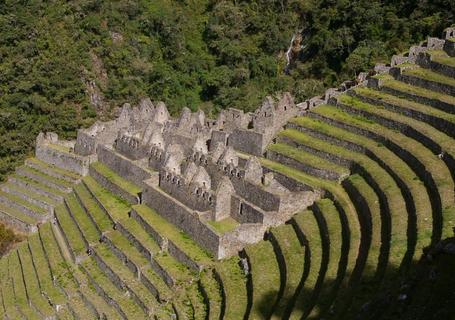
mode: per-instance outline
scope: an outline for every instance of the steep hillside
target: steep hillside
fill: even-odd
[[[207,0],[109,1],[94,0],[58,1],[19,1],[9,0],[0,2],[0,180],[22,162],[24,157],[32,153],[34,137],[41,131],[57,131],[62,137],[73,138],[79,126],[88,126],[96,118],[111,118],[114,108],[127,101],[132,102],[144,96],[150,96],[166,102],[175,115],[186,105],[195,110],[200,107],[209,113],[216,113],[220,108],[235,107],[250,111],[256,107],[265,95],[278,91],[291,91],[301,101],[323,91],[323,87],[344,80],[382,60],[431,34],[439,34],[453,19],[453,1],[337,1],[211,1]],[[288,76],[284,74],[286,60],[285,53],[296,30],[303,30],[305,49],[294,63]]]
[[[93,151],[100,161],[91,163],[84,177],[74,172],[75,162],[86,158],[72,149],[75,143],[59,141],[51,133],[46,141],[47,154],[40,150],[2,184],[0,194],[0,216],[2,220],[30,234],[27,240],[0,260],[0,316],[9,319],[40,319],[55,316],[64,319],[283,319],[409,319],[450,318],[454,300],[451,273],[454,253],[452,240],[455,223],[455,27],[447,30],[444,39],[430,38],[404,55],[394,56],[391,65],[376,65],[376,71],[358,84],[348,83],[300,105],[300,115],[292,118],[259,158],[261,170],[268,172],[256,183],[265,188],[271,176],[286,178],[287,185],[295,183],[320,191],[323,196],[302,212],[298,212],[285,224],[269,228],[262,241],[247,246],[239,254],[227,259],[217,260],[185,233],[170,222],[163,208],[152,209],[153,201],[145,205],[143,201],[150,184],[131,178],[142,174],[156,184],[159,173],[150,166],[151,153],[138,160],[129,158],[119,149],[111,148],[110,157],[101,157],[102,145]],[[238,151],[236,161],[222,170],[235,179],[243,179],[238,174],[251,155]],[[223,235],[240,223],[231,217],[213,223],[214,232]],[[213,153],[205,153],[207,162],[212,160]],[[135,151],[139,143],[135,140],[130,145]],[[49,164],[58,161],[60,166]]]

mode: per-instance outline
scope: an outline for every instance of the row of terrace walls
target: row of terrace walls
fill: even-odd
[[[109,147],[104,145],[100,145],[97,150],[98,160],[109,167],[114,171],[120,176],[134,183],[139,186],[144,187],[143,181],[152,178],[152,173],[136,164],[130,160],[118,154],[112,149]]]
[[[209,251],[216,257],[218,257],[219,240],[219,235],[200,220],[198,215],[192,210],[176,201],[164,192],[153,186],[148,185],[145,189],[142,196],[143,203],[152,208],[167,220],[191,236],[193,240],[197,242],[201,247]]]

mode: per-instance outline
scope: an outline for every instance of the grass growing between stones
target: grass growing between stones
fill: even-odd
[[[30,163],[42,168],[52,171],[59,175],[69,178],[72,180],[77,180],[81,178],[79,174],[60,168],[54,165],[49,164],[34,157],[26,159],[26,163]]]
[[[4,197],[12,202],[19,204],[21,206],[25,207],[34,212],[38,214],[44,215],[48,215],[48,211],[32,203],[27,201],[20,197],[13,194],[1,191],[0,192],[0,197]]]
[[[69,209],[77,224],[81,230],[83,234],[85,239],[90,243],[96,243],[100,239],[100,235],[98,231],[95,226],[77,200],[75,195],[72,193],[66,197],[66,202]]]
[[[76,225],[69,215],[67,208],[63,205],[59,205],[55,210],[56,217],[61,227],[63,232],[68,240],[70,248],[73,252],[75,256],[79,255],[84,254],[87,249],[80,233]]]
[[[451,57],[443,50],[431,50],[427,51],[431,56],[431,60],[438,63],[452,67],[455,67],[455,57]]]
[[[24,167],[20,167],[21,170],[27,173],[27,172],[31,174],[39,177],[44,180],[46,180],[56,185],[61,186],[64,188],[70,188],[72,187],[72,183],[65,180],[54,177],[47,174],[34,168],[26,166],[22,166]]]
[[[30,225],[35,225],[37,222],[37,220],[25,214],[21,211],[14,208],[0,203],[0,211],[6,214],[14,219],[16,219]]]
[[[11,177],[35,188],[39,190],[42,190],[60,197],[64,197],[65,193],[55,188],[50,187],[44,184],[34,180],[28,177],[15,174],[11,176]]]
[[[113,171],[108,167],[100,162],[96,162],[91,164],[91,165],[96,171],[121,188],[129,193],[134,196],[141,192],[141,188],[139,187],[133,183],[121,177]]]

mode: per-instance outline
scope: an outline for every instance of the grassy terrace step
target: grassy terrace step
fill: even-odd
[[[29,189],[44,196],[52,198],[54,201],[61,202],[66,193],[63,192],[55,188],[50,187],[39,182],[29,178],[25,176],[21,176],[16,174],[10,175],[8,181],[17,185],[20,187]]]
[[[54,177],[33,168],[27,166],[23,166],[18,168],[16,172],[18,175],[25,176],[40,183],[47,185],[48,187],[55,188],[59,189],[61,191],[66,192],[70,191],[73,184],[65,180]]]
[[[25,214],[21,211],[17,209],[10,206],[5,205],[1,203],[0,204],[0,212],[2,212],[13,218],[23,222],[23,223],[31,225],[36,225],[38,222],[38,220],[29,216]]]
[[[131,235],[133,237],[138,241],[140,245],[153,255],[159,253],[161,249],[157,242],[153,238],[135,219],[131,218],[120,220],[119,224],[123,227],[127,234]]]
[[[31,202],[33,200],[34,204],[46,210],[53,207],[58,206],[59,202],[53,199],[52,199],[45,195],[39,194],[29,189],[10,182],[3,185],[5,192],[8,192],[20,197],[25,201]]]
[[[208,306],[208,319],[220,319],[223,305],[222,304],[226,301],[223,301],[223,297],[220,286],[216,280],[212,270],[205,270],[200,273],[199,278],[199,285],[202,291],[204,298],[205,302]]]
[[[148,311],[146,313],[151,313],[155,309],[159,308],[158,302],[149,290],[138,280],[137,276],[128,269],[118,257],[114,255],[110,248],[105,245],[99,245],[94,250],[96,253],[107,266],[120,280],[124,284],[129,288],[142,305],[141,307]],[[108,277],[111,278],[108,271]]]
[[[360,130],[369,134],[373,134],[372,138],[378,143],[386,142],[385,146],[397,152],[397,155],[402,156],[402,154],[393,149],[398,146],[407,151],[407,158],[403,157],[413,168],[416,174],[425,181],[433,209],[434,234],[433,241],[437,241],[441,236],[441,219],[442,209],[447,210],[451,208],[453,204],[453,181],[449,178],[450,174],[443,162],[438,160],[439,159],[420,143],[401,134],[362,117],[348,114],[333,106],[325,105],[314,109],[314,115],[322,116],[325,121],[329,121],[332,124],[342,123],[343,127],[348,126],[349,130],[355,131]],[[424,230],[431,230],[433,226],[431,223],[425,223]],[[408,156],[414,157],[415,161],[409,161]]]
[[[0,191],[0,198],[6,199],[7,202],[11,202],[10,206],[12,206],[30,216],[32,212],[35,213],[31,216],[39,218],[41,217],[44,218],[49,214],[48,210],[42,208],[14,194],[9,193],[2,191]]]
[[[312,119],[307,117],[302,117],[291,120],[303,130],[313,137],[322,139],[338,145],[342,145],[351,151],[364,153],[372,160],[376,162],[392,176],[407,200],[407,205],[409,218],[414,217],[418,217],[417,225],[420,227],[416,229],[418,233],[417,242],[415,252],[420,252],[424,247],[428,245],[431,234],[430,224],[431,218],[431,208],[428,194],[423,184],[407,164],[390,150],[372,140],[365,137],[331,125],[316,119]],[[413,222],[410,218],[409,223]],[[414,228],[411,223],[410,227]]]
[[[141,192],[141,188],[129,181],[125,179],[118,175],[108,167],[100,162],[96,162],[91,164],[91,168],[97,172],[98,174],[102,176],[109,181],[123,192],[130,195],[133,198],[137,197],[137,195]]]
[[[37,274],[36,274],[33,263],[28,246],[27,242],[23,242],[17,250],[24,282],[25,282],[26,286],[27,293],[30,301],[39,312],[42,316],[48,317],[54,314],[55,310],[51,307],[48,301],[44,297],[41,292]]]
[[[25,286],[17,253],[17,251],[13,251],[8,257],[9,272],[12,282],[14,289],[14,294],[16,306],[25,318],[30,320],[35,319],[37,320],[41,318],[38,312],[32,306],[29,302]]]
[[[421,121],[426,122],[449,135],[453,134],[455,123],[455,115],[450,113],[445,112],[427,105],[414,102],[383,92],[364,87],[360,87],[353,90],[361,98],[367,99],[375,104],[379,104],[391,111],[409,116]]]
[[[215,264],[215,269],[216,275],[219,279],[225,303],[224,309],[222,310],[222,314],[224,314],[224,319],[231,320],[243,319],[247,311],[248,297],[246,286],[246,277],[243,270],[240,266],[240,261],[238,257],[234,256],[234,257],[220,261]]]
[[[441,50],[428,50],[427,53],[431,56],[431,60],[440,64],[455,68],[455,57],[450,57],[445,51]]]
[[[310,268],[306,279],[303,286],[296,291],[296,301],[289,319],[300,319],[310,313],[315,301],[316,296],[312,296],[318,294],[318,290],[315,290],[320,274],[323,278],[325,274],[325,266],[322,265],[326,257],[323,249],[327,249],[323,242],[323,234],[320,223],[317,221],[319,220],[312,211],[307,210],[294,216],[292,221],[297,231],[301,233],[305,238],[307,242],[307,247],[310,252]]]
[[[93,223],[78,201],[73,192],[66,197],[66,201],[67,207],[74,218],[81,231],[85,239],[90,243],[97,243],[102,235],[98,231]]]
[[[16,301],[14,293],[13,283],[9,273],[9,255],[0,258],[0,289],[2,292],[3,303],[5,308],[5,312],[9,320],[10,319],[22,319],[22,318],[17,307]]]
[[[296,168],[309,174],[317,176],[323,178],[330,178],[330,180],[337,180],[350,174],[348,169],[342,167],[313,155],[313,154],[297,149],[285,144],[277,143],[278,144],[273,144],[268,147],[268,150],[275,152],[284,156],[292,159],[303,165],[301,166],[295,166]]]
[[[65,180],[71,183],[74,183],[81,179],[80,175],[70,171],[62,169],[54,165],[49,164],[43,161],[36,158],[30,158],[25,161],[26,165],[48,174],[57,178]]]
[[[382,81],[380,90],[383,91],[392,93],[393,95],[417,102],[420,102],[431,106],[434,108],[440,109],[446,112],[453,114],[455,113],[455,97],[445,94],[433,91],[428,89],[415,86],[396,80],[392,76],[387,74],[388,75],[379,75],[374,77]]]
[[[349,273],[355,268],[357,257],[357,253],[361,246],[361,241],[360,226],[356,210],[349,197],[340,185],[337,183],[316,178],[303,173],[295,169],[267,159],[261,158],[260,160],[263,166],[269,169],[306,184],[316,189],[320,188],[327,191],[338,204],[346,216],[346,223],[345,228],[349,233],[349,241],[347,238],[346,241],[345,246],[350,248],[347,257],[346,266],[346,272]]]
[[[28,237],[28,244],[30,252],[32,256],[34,266],[38,277],[41,290],[44,296],[48,298],[54,305],[58,305],[63,306],[66,302],[66,298],[63,292],[59,287],[54,285],[53,280],[53,276],[49,267],[48,261],[40,241],[38,233]]]
[[[130,211],[130,205],[124,200],[111,193],[111,192],[104,188],[95,180],[89,176],[85,176],[83,181],[90,191],[92,193],[95,195],[114,220],[117,221],[124,218],[128,216],[128,212]]]
[[[267,241],[263,241],[245,248],[245,252],[249,263],[251,280],[252,300],[252,304],[250,316],[251,319],[261,319],[268,318],[272,314],[274,305],[279,301],[281,292],[279,292],[280,284],[280,269],[271,243]]]
[[[83,255],[88,249],[77,226],[73,220],[70,216],[66,206],[62,205],[55,208],[55,215],[59,225],[61,228],[63,233],[68,241],[68,245],[73,253],[75,257]]]
[[[91,279],[95,282],[94,285],[100,288],[104,292],[117,304],[124,315],[129,319],[146,319],[147,317],[141,308],[127,295],[122,291],[117,288],[103,272],[92,257],[83,261],[81,265],[87,273]]]
[[[329,261],[327,266],[327,270],[321,292],[317,304],[313,309],[309,316],[310,319],[316,318],[320,318],[323,313],[327,312],[334,299],[337,294],[340,283],[344,275],[341,271],[343,263],[342,259],[343,249],[343,232],[342,219],[338,211],[333,202],[329,199],[323,199],[318,201],[317,201],[314,209],[320,212],[326,222],[329,241],[330,241],[329,252]]]
[[[412,202],[412,199],[406,200],[401,193],[398,185],[388,173],[375,162],[363,154],[358,152],[354,152],[339,145],[330,143],[318,138],[302,132],[292,129],[288,129],[281,132],[280,136],[288,138],[293,143],[310,148],[318,152],[326,153],[328,158],[337,161],[350,162],[353,173],[358,173],[366,179],[373,180],[377,185],[376,190],[380,190],[385,198],[382,200],[383,204],[382,210],[390,212],[389,228],[387,231],[390,235],[391,246],[390,251],[389,262],[394,268],[398,269],[401,263],[409,264],[409,260],[412,256],[418,231],[413,226],[415,222],[414,212],[407,209],[406,201]],[[409,211],[407,216],[402,213]],[[405,256],[409,249],[409,255]],[[386,224],[386,219],[382,221]],[[408,232],[409,234],[409,243],[408,240]]]
[[[271,230],[271,235],[270,240],[274,247],[277,247],[284,260],[280,262],[280,270],[285,275],[284,283],[282,283],[283,289],[282,297],[274,309],[273,314],[273,319],[282,319],[287,308],[292,308],[293,304],[293,296],[297,289],[303,282],[305,259],[305,248],[303,243],[299,239],[293,227],[289,224],[277,227]]]
[[[407,68],[402,70],[402,76],[410,76],[425,81],[425,83],[434,83],[440,86],[444,86],[444,89],[440,89],[440,87],[433,86],[431,90],[440,91],[449,94],[455,93],[455,79],[450,77],[445,76],[430,70],[418,67],[411,68]]]
[[[97,229],[102,232],[112,229],[113,225],[112,221],[111,221],[109,216],[104,212],[96,201],[87,189],[84,184],[80,183],[74,187],[74,191],[77,198],[81,204],[81,205],[86,211],[90,218],[96,225]]]
[[[365,116],[372,117],[376,116],[383,121],[387,121],[392,125],[383,124],[388,127],[393,125],[393,129],[398,130],[409,137],[421,142],[435,154],[446,153],[445,157],[450,157],[451,161],[443,159],[450,170],[455,169],[454,159],[455,155],[455,140],[451,137],[429,125],[425,123],[387,110],[382,107],[365,103],[354,97],[344,95],[340,97],[342,103],[347,105],[352,110],[348,110],[349,112],[354,111],[362,112]],[[417,133],[407,132],[413,130]],[[426,136],[429,141],[424,141]],[[395,127],[396,125],[400,125],[400,127]]]
[[[201,248],[189,237],[182,231],[172,224],[170,223],[152,209],[144,205],[136,205],[131,208],[141,217],[142,221],[143,220],[160,235],[168,239],[198,265],[209,265],[212,261],[208,253]]]

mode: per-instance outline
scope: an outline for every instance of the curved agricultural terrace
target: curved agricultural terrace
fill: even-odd
[[[258,158],[263,169],[318,190],[320,196],[305,211],[295,213],[285,224],[267,228],[262,241],[247,245],[236,255],[218,260],[154,208],[139,201],[144,186],[112,169],[107,161],[92,162],[87,172],[76,173],[45,161],[39,156],[29,159],[0,188],[0,218],[16,229],[30,233],[27,239],[0,260],[0,317],[7,319],[354,319],[366,303],[379,298],[384,291],[398,297],[401,280],[411,273],[424,248],[452,235],[455,224],[455,41],[451,30],[447,30],[444,40],[431,38],[405,55],[394,57],[391,66],[378,66],[377,73],[347,90],[329,94],[309,109],[301,107],[299,115],[290,119]],[[223,219],[212,224],[219,235],[228,232],[237,226],[235,219]],[[73,152],[66,144],[51,143],[47,146],[60,156]],[[387,307],[373,308],[368,313],[373,319],[389,316]],[[247,161],[250,155],[244,152],[236,156]]]

